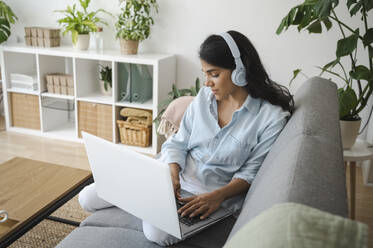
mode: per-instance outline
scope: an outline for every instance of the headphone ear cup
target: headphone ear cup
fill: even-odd
[[[245,70],[243,69],[236,69],[232,71],[232,76],[231,74],[232,79],[232,82],[236,85],[241,87],[247,85],[246,76]]]

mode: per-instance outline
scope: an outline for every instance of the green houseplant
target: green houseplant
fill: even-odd
[[[78,10],[76,4],[73,4],[72,7],[67,5],[67,9],[63,10],[59,10],[55,11],[65,14],[65,17],[58,20],[58,22],[63,28],[63,35],[66,35],[67,33],[71,33],[73,45],[77,48],[81,50],[87,50],[89,46],[89,32],[96,32],[98,28],[97,24],[101,23],[102,24],[107,25],[107,22],[97,16],[100,13],[104,13],[112,15],[106,11],[102,9],[97,9],[99,10],[89,12],[87,9],[91,1],[92,0],[79,0],[82,11]]]
[[[156,125],[158,128],[163,113],[164,113],[168,106],[173,100],[178,98],[182,96],[196,96],[198,93],[200,89],[200,80],[197,76],[195,83],[195,86],[192,86],[188,89],[177,89],[176,85],[174,84],[172,85],[172,89],[168,94],[169,97],[163,101],[159,104],[159,108],[160,110],[157,116],[153,121]]]
[[[112,93],[112,69],[108,66],[99,65],[100,67],[100,86],[101,92],[107,95],[111,95]]]
[[[347,0],[343,3],[351,16],[359,15],[363,28],[355,28],[351,27],[338,17],[335,10],[339,4],[339,0],[306,0],[301,4],[293,7],[283,19],[276,32],[278,34],[286,30],[292,25],[296,26],[299,32],[306,29],[310,33],[321,33],[326,30],[330,30],[335,23],[341,34],[341,38],[336,43],[336,58],[332,61],[321,67],[321,71],[320,75],[326,72],[335,76],[344,82],[344,86],[338,89],[339,108],[343,145],[344,148],[349,148],[354,144],[360,127],[361,119],[359,114],[367,105],[368,100],[373,91],[373,28],[369,27],[368,14],[373,8],[373,0]],[[363,53],[367,56],[369,65],[364,65],[357,59],[358,46],[362,43]],[[340,74],[335,71],[339,67],[344,72]],[[344,134],[351,134],[352,132],[356,133],[350,138]],[[294,71],[294,78],[300,71],[299,69]],[[352,126],[352,129],[345,126]]]
[[[138,46],[139,42],[148,38],[150,34],[150,27],[155,23],[151,15],[154,9],[158,13],[158,5],[156,0],[120,0],[121,8],[121,12],[118,17],[117,21],[115,25],[116,29],[116,37],[120,39],[121,53],[124,54],[137,54]]]
[[[11,33],[10,28],[10,24],[14,24],[17,19],[18,21],[18,19],[12,10],[7,4],[2,1],[0,1],[0,44],[6,41],[9,37]]]

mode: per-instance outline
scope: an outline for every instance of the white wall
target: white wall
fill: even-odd
[[[196,77],[203,78],[198,57],[198,50],[201,43],[209,34],[218,33],[232,29],[237,30],[247,35],[256,47],[265,66],[274,80],[286,85],[291,77],[293,68],[302,68],[309,77],[320,73],[314,66],[326,64],[334,58],[336,42],[340,35],[337,29],[321,35],[310,35],[306,32],[299,33],[293,28],[279,36],[275,34],[276,29],[281,21],[282,17],[286,15],[290,8],[302,2],[294,0],[274,0],[258,1],[236,0],[158,0],[159,6],[159,13],[155,17],[155,24],[152,28],[151,37],[140,44],[140,53],[149,52],[156,52],[177,54],[177,86],[182,87],[188,87],[193,84]],[[61,15],[52,11],[59,9],[65,9],[66,5],[79,1],[63,0],[54,1],[46,0],[27,1],[23,0],[5,0],[20,19],[13,28],[13,34],[24,38],[24,26],[38,25],[43,26],[57,26],[56,21]],[[92,0],[90,9],[103,8],[115,14],[119,13],[119,0]],[[108,48],[119,48],[119,42],[115,39],[114,20],[110,20],[110,26],[104,29],[105,38],[104,45]],[[294,93],[304,79],[301,75],[298,80],[292,85],[291,89]],[[65,37],[62,42],[71,44],[70,37]],[[347,11],[341,11],[342,16],[348,17]],[[359,19],[351,24],[355,23],[359,23]]]

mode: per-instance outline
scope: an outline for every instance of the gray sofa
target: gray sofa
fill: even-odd
[[[296,110],[271,149],[247,194],[243,208],[237,220],[231,217],[192,237],[172,247],[185,248],[222,247],[228,238],[232,237],[241,227],[263,211],[278,203],[293,202],[307,205],[339,216],[348,217],[345,175],[341,143],[338,110],[337,89],[335,84],[327,80],[316,77],[305,82],[297,92],[295,96]],[[142,232],[141,220],[117,208],[113,207],[97,211],[81,223],[80,227],[76,229],[61,242],[57,247],[61,248],[70,247],[78,248],[87,247],[109,247],[113,248],[160,247],[146,240]]]

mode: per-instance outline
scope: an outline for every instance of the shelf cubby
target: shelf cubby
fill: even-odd
[[[47,83],[46,76],[49,74],[66,74],[73,75],[73,59],[69,57],[56,56],[44,55],[39,55],[39,60],[38,58],[39,64],[40,86],[40,91],[42,92],[46,92],[47,90]],[[61,94],[56,94],[54,95],[58,95],[65,96]]]
[[[76,59],[76,85],[77,85],[76,89],[77,95],[76,95],[78,100],[93,102],[98,102],[104,104],[113,104],[113,96],[104,95],[104,94],[100,92],[99,77],[100,79],[100,65],[112,67],[112,62],[108,61],[104,61],[87,59]]]
[[[37,68],[37,58],[35,54],[14,52],[3,52],[3,60],[8,62],[4,65],[3,75],[5,86],[3,83],[3,88],[10,92],[15,92],[35,95],[39,93],[40,86],[38,83],[38,89],[34,90],[29,90],[16,88],[12,88],[11,81],[11,74],[14,73],[25,74],[34,76],[38,79]],[[20,60],[23,63],[19,63]]]
[[[59,136],[66,139],[72,139],[76,138],[75,117],[75,104],[74,100],[45,96],[44,94],[41,99],[42,118],[43,128],[43,132],[47,134],[53,134],[54,137]]]

